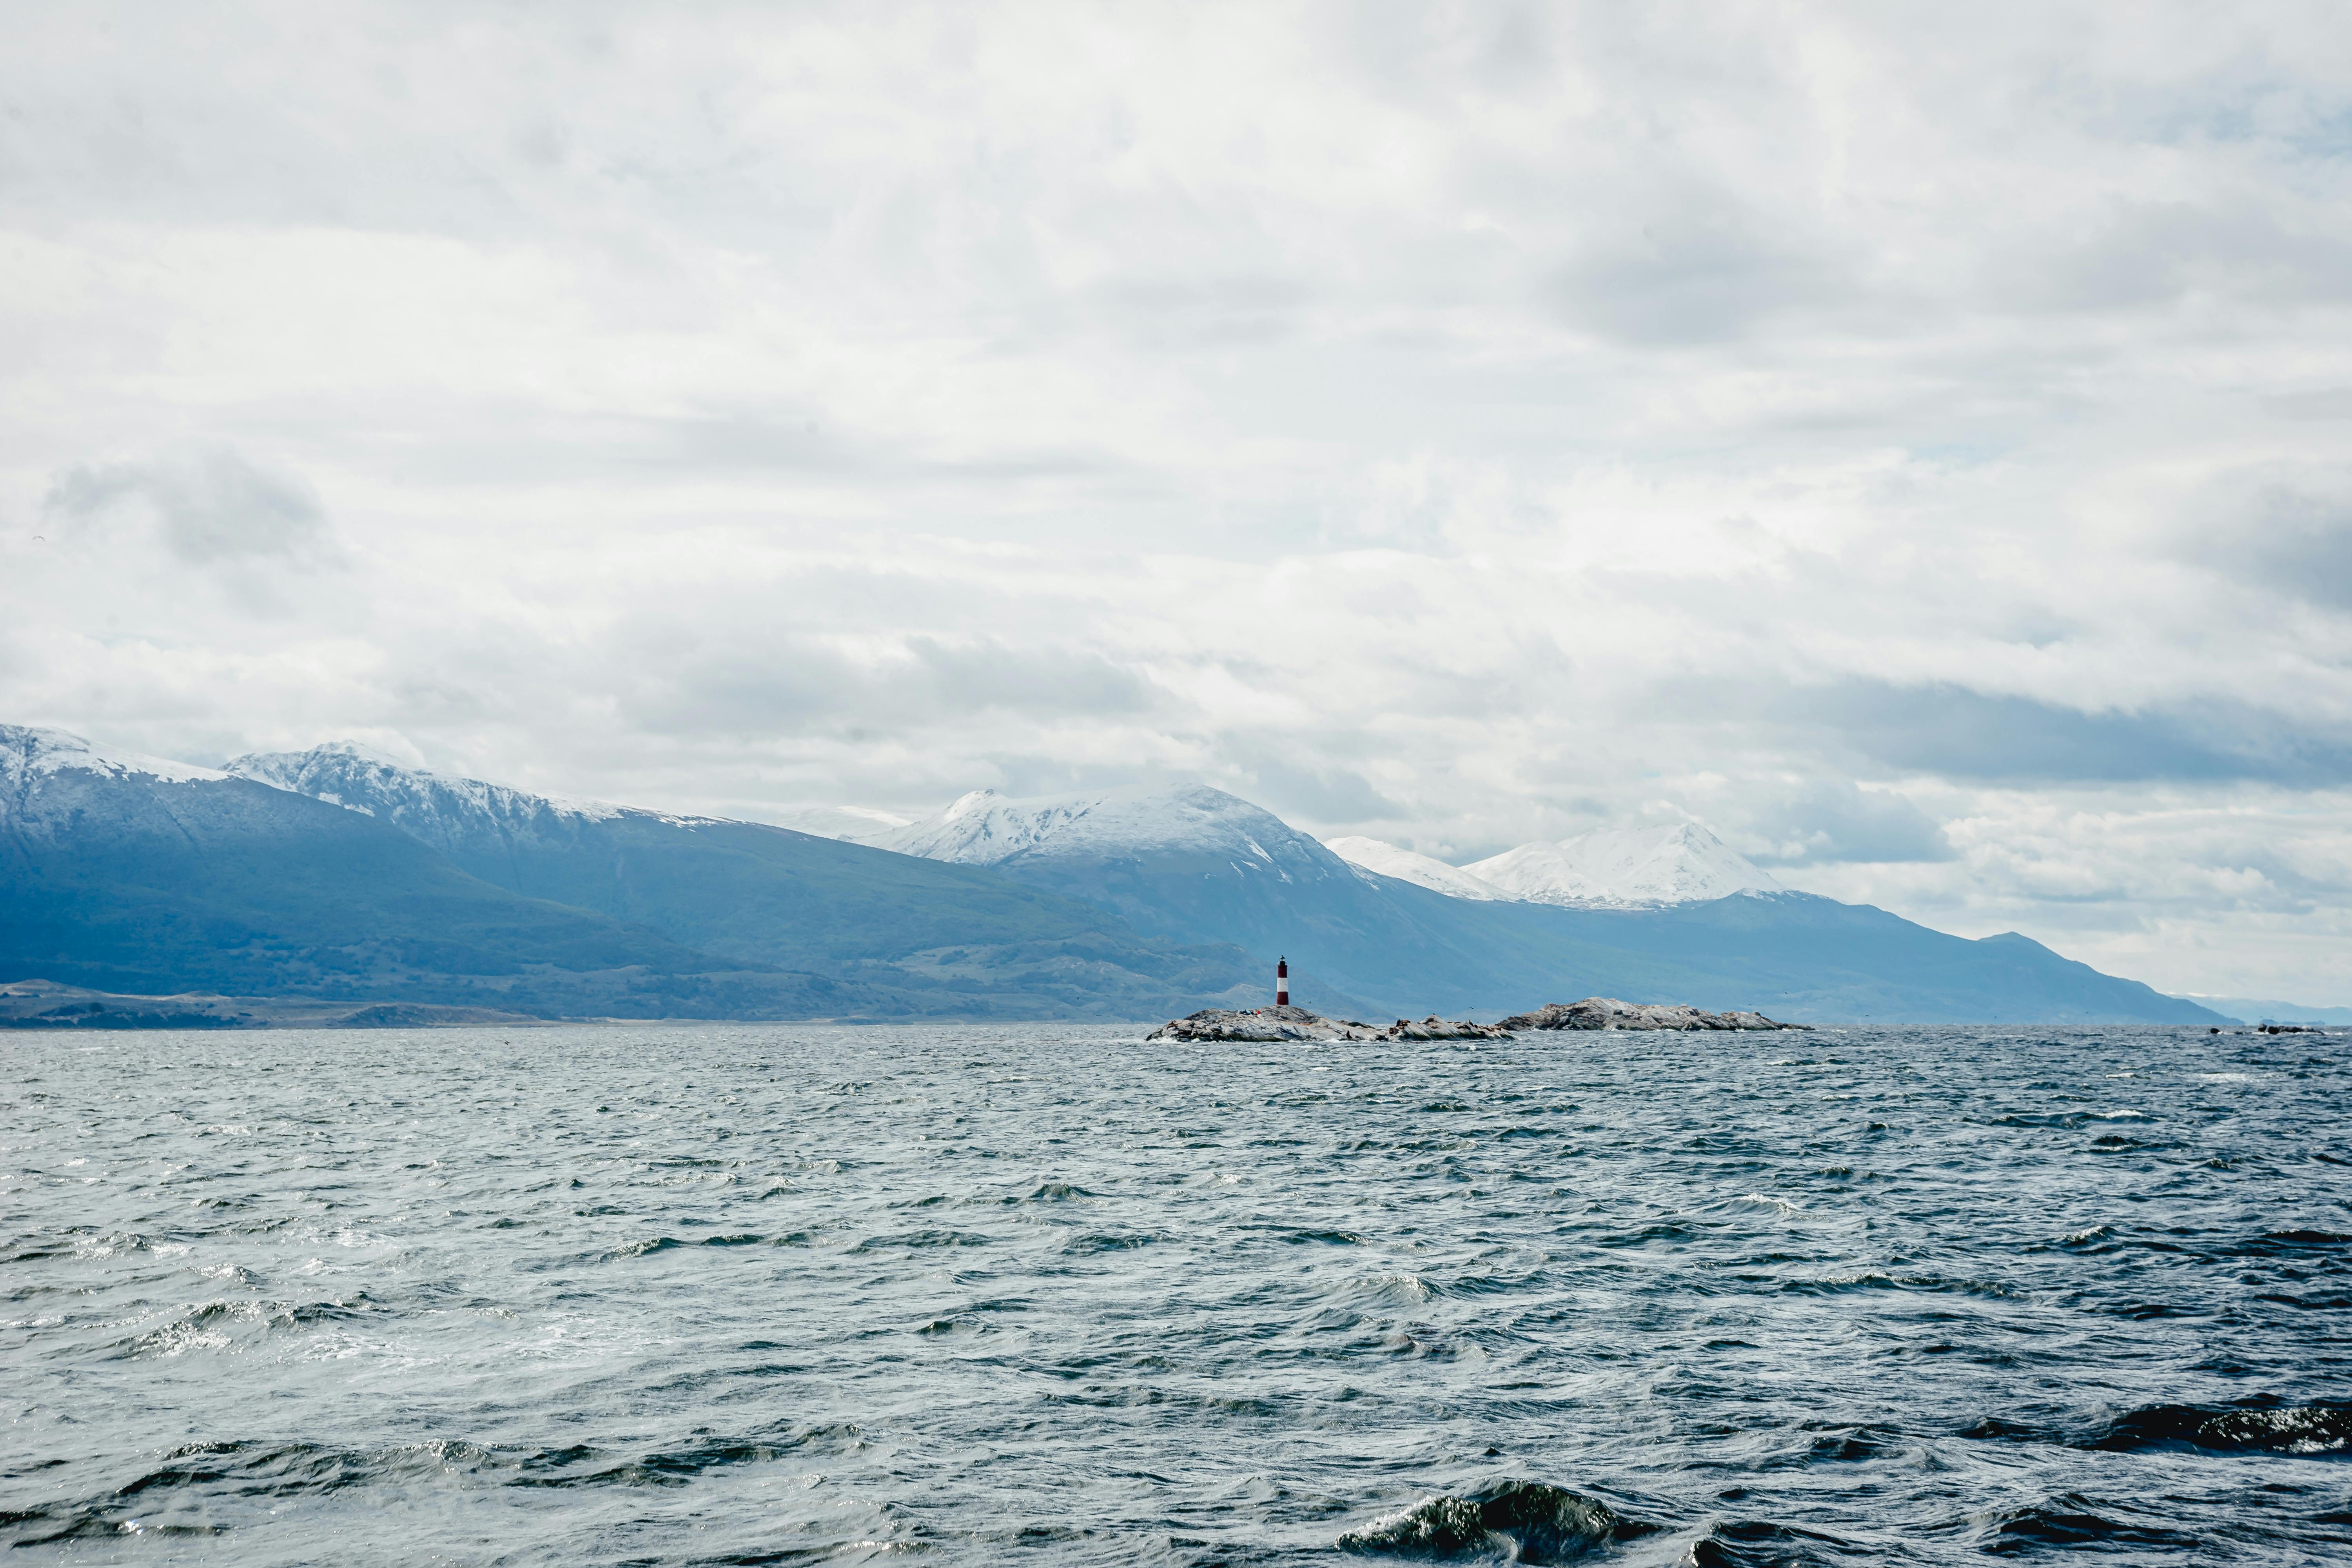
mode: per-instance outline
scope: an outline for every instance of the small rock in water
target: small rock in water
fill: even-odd
[[[1808,1026],[1776,1022],[1755,1011],[1732,1011],[1714,1015],[1685,1005],[1634,1005],[1612,999],[1593,997],[1569,1004],[1554,1003],[1530,1013],[1505,1019],[1499,1027],[1513,1031],[1568,1030],[1772,1030],[1806,1029]]]
[[[1287,1005],[1246,1011],[1209,1009],[1172,1021],[1148,1036],[1146,1039],[1245,1041],[1420,1040],[1508,1037],[1507,1031],[1499,1026],[1441,1020],[1433,1015],[1418,1024],[1402,1018],[1386,1029],[1358,1022],[1326,1018],[1299,1006]]]
[[[1419,1023],[1400,1019],[1381,1036],[1384,1038],[1399,1040],[1428,1040],[1488,1038],[1509,1038],[1508,1031],[1500,1026],[1442,1020],[1433,1015]]]
[[[1367,1040],[1380,1037],[1381,1030],[1360,1023],[1326,1018],[1297,1005],[1282,1005],[1253,1010],[1206,1009],[1171,1022],[1146,1037],[1148,1040],[1289,1041]]]
[[[1437,1496],[1339,1538],[1336,1545],[1348,1553],[1441,1559],[1499,1555],[1506,1561],[1535,1563],[1572,1562],[1605,1545],[1653,1533],[1658,1527],[1620,1515],[1598,1500],[1537,1481],[1507,1480],[1482,1487],[1466,1497]]]

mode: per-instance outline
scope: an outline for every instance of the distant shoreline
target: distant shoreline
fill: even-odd
[[[647,1016],[549,1016],[466,1005],[380,1000],[236,996],[204,992],[155,994],[107,992],[39,979],[0,983],[0,1035],[100,1034],[177,1030],[230,1033],[279,1030],[425,1029],[801,1025],[846,1027],[939,1026],[1082,1026],[1163,1031],[1170,1021],[1152,1017],[828,1015],[796,1017]],[[1992,1030],[2175,1030],[2195,1035],[2215,1032],[2210,1026],[2186,1024],[2011,1022],[1911,1024],[1873,1021],[1780,1026],[1824,1032],[1885,1029]],[[1536,1026],[1507,1031],[1501,1025],[1460,1024],[1434,1033],[1423,1023],[1402,1020],[1385,1028],[1357,1025],[1360,1038],[1422,1039],[1518,1037],[1553,1031]],[[2336,1034],[2352,1031],[2352,1024],[2241,1023],[2217,1030],[2221,1036],[2298,1032]],[[1185,1037],[1206,1041],[1216,1037],[1204,1033]]]

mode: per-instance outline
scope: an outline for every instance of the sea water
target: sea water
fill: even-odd
[[[1234,1563],[1421,1557],[1713,1563],[1945,1563],[2103,1550],[2126,1562],[2344,1563],[2352,1549],[2352,1169],[2342,1037],[2143,1030],[1557,1035],[1469,1045],[1167,1046],[1126,1026],[795,1026],[0,1036],[0,1533],[16,1561],[246,1563],[970,1562]]]

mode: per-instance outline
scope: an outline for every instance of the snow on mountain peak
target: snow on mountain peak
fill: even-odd
[[[983,788],[964,794],[935,816],[867,839],[877,847],[921,858],[966,864],[991,865],[1024,852],[1106,803],[1106,798],[1066,797],[1012,799]]]
[[[985,788],[966,793],[930,817],[862,840],[894,852],[967,864],[995,865],[1023,858],[1195,854],[1227,861],[1238,869],[1328,875],[1336,868],[1394,878],[1455,898],[1490,901],[1531,901],[1587,908],[1637,908],[1713,900],[1744,890],[1778,891],[1780,885],[1698,824],[1601,830],[1555,843],[1533,843],[1461,868],[1380,840],[1352,836],[1319,843],[1249,802],[1206,785],[1191,785],[1165,791],[1016,798]]]
[[[1603,829],[1552,843],[1527,844],[1463,868],[1522,900],[1576,907],[1642,907],[1716,900],[1743,891],[1780,891],[1780,884],[1696,823],[1658,826]]]
[[[1517,901],[1521,895],[1509,892],[1446,862],[1371,837],[1350,836],[1324,840],[1325,847],[1354,865],[1381,875],[1402,880],[1453,897],[1481,901]]]
[[[603,821],[622,816],[623,808],[597,801],[539,795],[475,779],[443,774],[404,763],[360,743],[345,741],[326,743],[300,752],[246,754],[228,763],[227,773],[365,813],[387,816],[417,836],[435,841],[434,824],[446,828],[462,820],[525,821],[541,813]]]
[[[970,792],[931,817],[866,841],[879,847],[934,859],[992,866],[1018,856],[1114,858],[1144,852],[1200,854],[1226,860],[1242,869],[1300,869],[1309,866],[1318,874],[1338,874],[1343,868],[1321,845],[1253,804],[1207,785],[1189,785],[1161,792],[1117,792],[1088,795],[1010,798],[990,790]]]
[[[1462,868],[1465,872],[1499,889],[1513,900],[1572,906],[1588,906],[1612,902],[1611,889],[1584,872],[1559,844],[1536,841]]]
[[[223,772],[137,752],[100,748],[82,736],[62,730],[0,724],[0,778],[19,782],[26,775],[74,770],[101,773],[120,779],[139,774],[175,783],[218,781],[229,776]]]
[[[279,753],[279,755],[299,755],[347,757],[385,767],[409,772],[430,772],[418,758],[402,757],[357,741],[344,739],[322,742],[305,753]]]

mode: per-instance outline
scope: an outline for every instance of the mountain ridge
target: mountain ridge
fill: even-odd
[[[1601,829],[1557,841],[1527,844],[1463,868],[1466,872],[1532,901],[1587,907],[1597,905],[1636,907],[1700,901],[1743,892],[1776,892],[1787,889],[1699,824],[1685,823],[1657,826]]]
[[[1288,956],[1298,1003],[1347,1016],[1496,1017],[1567,997],[1593,994],[1822,1022],[2220,1022],[2218,1015],[2012,938],[1971,943],[1874,910],[1782,889],[1633,905],[1456,898],[1351,861],[1255,805],[1208,786],[1017,800],[982,791],[886,836],[922,855],[749,823],[541,795],[406,765],[350,743],[241,757],[221,771],[101,751],[69,734],[0,727],[0,979],[47,979],[121,993],[310,994],[573,1016],[1165,1018],[1209,1007],[1261,1005],[1274,957]],[[1617,892],[1710,890],[1685,876],[1708,843],[1689,833],[1672,844],[1617,846]]]
[[[1402,880],[1449,896],[1479,901],[1515,900],[1518,896],[1448,863],[1383,841],[1359,836],[1344,836],[1323,840],[1334,853],[1366,870]]]
[[[1241,952],[1140,938],[1098,907],[1018,886],[982,868],[952,868],[778,828],[548,797],[405,766],[351,746],[238,758],[238,771],[141,767],[66,733],[0,726],[0,854],[10,872],[0,906],[0,963],[10,979],[47,979],[119,992],[302,992],[590,1016],[1139,1017],[1254,995],[1255,968]]]
[[[1139,929],[1181,941],[1228,941],[1267,961],[1281,952],[1299,975],[1366,1002],[1368,1010],[1496,1017],[1535,1004],[1512,997],[1601,994],[1731,1011],[1769,1007],[1805,1022],[2219,1022],[2208,1010],[2064,959],[2034,942],[2011,954],[1921,927],[1887,912],[1780,888],[1696,825],[1590,837],[1585,862],[1622,879],[1577,900],[1462,899],[1350,861],[1257,806],[1202,784],[1166,792],[1014,798],[980,790],[881,840],[915,850],[984,860],[1013,878],[1114,907]],[[1723,880],[1743,885],[1715,898],[1660,895],[1706,891]]]
[[[1337,853],[1367,868],[1458,898],[1538,902],[1574,908],[1643,908],[1704,900],[1741,892],[1775,892],[1788,889],[1699,824],[1682,824],[1597,830],[1558,841],[1534,841],[1459,868],[1378,839],[1352,836],[1326,841]]]

